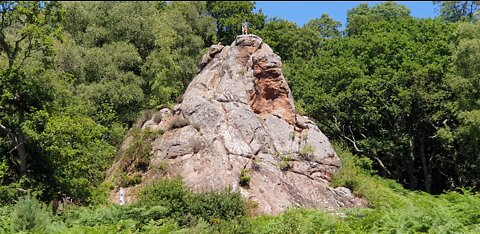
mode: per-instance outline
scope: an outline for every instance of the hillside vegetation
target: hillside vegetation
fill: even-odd
[[[368,233],[415,232],[447,233],[451,232],[480,233],[480,53],[479,3],[474,1],[435,2],[440,14],[434,19],[414,18],[407,7],[391,1],[371,6],[362,3],[347,12],[348,22],[344,30],[340,30],[341,24],[323,13],[303,26],[278,18],[267,18],[262,12],[254,13],[255,2],[85,2],[1,1],[0,6],[0,222],[0,232],[78,233],[183,232],[301,233],[320,232]],[[319,127],[335,144],[343,166],[333,185],[349,187],[356,195],[365,197],[371,206],[367,209],[332,211],[292,209],[280,215],[251,217],[248,210],[255,204],[245,203],[239,194],[228,192],[193,194],[184,187],[180,179],[160,181],[144,190],[137,203],[126,206],[107,204],[107,193],[111,186],[104,173],[120,153],[119,148],[129,129],[137,127],[145,118],[141,111],[174,106],[196,74],[201,56],[211,44],[230,45],[240,30],[243,19],[248,19],[250,32],[259,36],[282,58],[284,72],[295,99],[298,111],[315,119]],[[70,196],[72,203],[58,210],[55,200]]]
[[[478,233],[480,229],[480,195],[464,189],[435,196],[420,192],[415,192],[407,190],[397,183],[372,174],[371,161],[359,159],[337,145],[336,149],[345,165],[335,179],[335,184],[349,186],[357,195],[366,197],[371,203],[369,208],[331,211],[323,211],[292,208],[277,216],[268,216],[264,215],[253,217],[248,215],[250,204],[244,202],[238,193],[225,192],[196,194],[188,192],[179,178],[171,180],[161,180],[143,190],[137,203],[128,206],[108,205],[89,207],[68,206],[60,215],[52,215],[45,205],[30,197],[23,198],[14,206],[6,206],[0,209],[0,230],[7,233],[29,230],[39,233],[130,233],[134,232],[163,233],[175,232],[180,233],[346,233],[388,233],[395,232],[418,233]]]

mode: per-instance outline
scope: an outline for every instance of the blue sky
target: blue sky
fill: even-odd
[[[297,25],[302,26],[311,19],[320,17],[324,13],[326,13],[336,20],[342,23],[341,29],[345,29],[347,11],[359,5],[360,3],[365,2],[370,6],[372,6],[382,2],[383,1],[256,1],[256,13],[260,8],[267,17],[272,17],[276,16],[297,23]],[[438,7],[434,5],[432,1],[395,1],[399,4],[407,6],[411,11],[411,16],[423,18],[434,17],[437,15],[436,9]]]

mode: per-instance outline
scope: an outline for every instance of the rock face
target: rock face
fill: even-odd
[[[150,171],[143,175],[142,183],[155,180],[158,176],[171,177],[180,175],[188,188],[196,192],[219,190],[227,188],[238,191],[246,198],[256,203],[256,213],[277,214],[292,206],[332,209],[344,207],[365,206],[365,201],[353,196],[348,188],[329,188],[329,182],[341,165],[327,138],[308,117],[296,114],[292,94],[283,76],[281,59],[256,35],[241,35],[229,46],[215,45],[204,55],[200,64],[200,72],[192,81],[183,96],[183,101],[175,106],[171,113],[168,109],[161,110],[163,117],[158,123],[152,120],[147,121],[142,127],[162,130],[166,132],[151,143],[153,150],[149,167],[167,163],[169,168],[160,176]],[[241,186],[239,182],[242,171],[250,176],[249,184]],[[116,189],[112,194],[112,201],[116,196]],[[132,191],[141,184],[128,189]]]

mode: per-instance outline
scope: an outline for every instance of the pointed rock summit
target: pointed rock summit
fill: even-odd
[[[230,46],[212,45],[199,64],[200,72],[191,82],[183,96],[182,102],[176,105],[173,110],[163,109],[160,112],[163,118],[160,122],[151,119],[144,123],[142,128],[151,128],[165,132],[153,141],[149,168],[156,168],[160,165],[168,165],[162,175],[149,169],[142,175],[142,184],[126,188],[128,194],[143,184],[161,177],[174,177],[180,175],[188,188],[195,192],[215,191],[230,188],[234,191],[238,191],[247,199],[256,203],[256,213],[276,214],[292,206],[331,209],[361,206],[366,204],[364,200],[354,197],[349,189],[328,187],[333,175],[339,170],[341,163],[326,137],[309,118],[296,113],[291,91],[283,75],[281,58],[256,35],[239,35]],[[112,200],[116,199],[117,189],[112,192]]]

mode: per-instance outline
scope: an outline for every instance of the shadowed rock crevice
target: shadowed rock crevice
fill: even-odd
[[[257,203],[256,212],[272,214],[281,212],[292,206],[332,209],[347,207],[366,206],[365,201],[352,195],[347,188],[330,188],[329,183],[335,173],[339,170],[341,163],[326,137],[309,117],[298,115],[295,111],[292,93],[283,75],[281,59],[257,35],[241,35],[229,46],[213,45],[203,57],[199,65],[201,69],[185,91],[182,102],[176,105],[172,110],[162,110],[166,117],[159,122],[150,121],[142,127],[165,131],[163,135],[152,141],[152,152],[148,171],[143,174],[142,183],[125,189],[127,193],[137,191],[141,187],[161,177],[181,176],[187,187],[196,192],[222,190],[229,187],[239,192],[246,198]],[[248,186],[239,186],[241,170],[247,170],[250,176]],[[155,167],[166,164],[165,173],[156,173]],[[110,197],[115,201],[118,190],[114,188]],[[172,124],[180,118],[186,119],[182,124]]]

